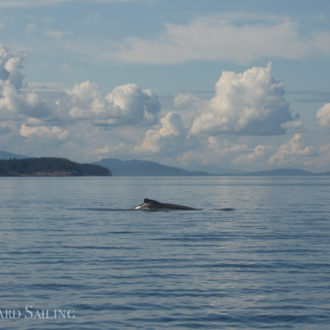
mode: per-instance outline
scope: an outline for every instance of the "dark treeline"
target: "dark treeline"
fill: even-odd
[[[14,159],[6,160],[0,160],[0,176],[110,176],[112,172],[108,169],[100,166],[89,164],[81,164],[62,158],[45,157],[41,158]]]

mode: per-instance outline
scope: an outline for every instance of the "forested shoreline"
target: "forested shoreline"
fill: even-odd
[[[43,157],[41,158],[11,159],[7,160],[0,160],[0,176],[112,176],[111,170],[108,169],[99,165],[85,164],[78,163],[64,158]]]

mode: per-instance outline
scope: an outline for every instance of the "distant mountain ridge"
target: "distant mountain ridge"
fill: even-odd
[[[190,171],[176,167],[169,166],[160,164],[156,162],[151,161],[137,160],[130,160],[124,161],[117,159],[110,158],[106,158],[94,163],[93,164],[102,166],[111,169],[114,176],[207,176],[211,174],[201,171]]]
[[[266,175],[267,176],[303,176],[320,175],[308,171],[297,169],[287,169],[281,168],[283,169],[268,170],[252,172],[249,173],[249,175],[262,176]]]
[[[230,172],[228,171],[220,173],[211,173],[204,171],[192,171],[176,167],[161,164],[156,162],[143,160],[138,160],[134,159],[125,161],[113,158],[105,158],[97,162],[91,163],[93,165],[99,165],[108,169],[116,176],[330,176],[330,172],[316,173],[298,169],[291,169],[283,168],[271,170],[263,170],[252,172]],[[9,152],[0,150],[0,160],[21,159],[27,159],[32,157],[16,154]]]
[[[234,174],[227,174],[225,175],[236,176],[326,176],[330,175],[330,172],[318,173],[310,172],[305,170],[297,169],[292,169],[280,168],[282,169],[267,170],[263,170],[254,172],[250,172]]]
[[[326,176],[330,175],[330,172],[319,173],[315,173],[299,169],[285,169],[285,168],[270,170],[264,170],[252,172],[230,173],[231,172],[213,174],[203,171],[191,171],[180,168],[160,164],[152,161],[136,160],[130,160],[124,161],[112,158],[106,158],[92,164],[100,165],[110,169],[114,176]]]

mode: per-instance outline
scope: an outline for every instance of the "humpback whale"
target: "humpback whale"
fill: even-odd
[[[135,207],[136,210],[152,210],[150,211],[159,210],[196,210],[198,209],[182,205],[177,204],[163,203],[159,202],[155,200],[148,199],[144,199],[144,201],[142,204]]]

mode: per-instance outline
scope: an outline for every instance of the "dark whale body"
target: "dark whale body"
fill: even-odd
[[[163,203],[154,200],[148,199],[144,199],[144,200],[143,204],[137,206],[135,209],[140,210],[187,210],[196,210],[198,209],[182,205],[177,204]]]

